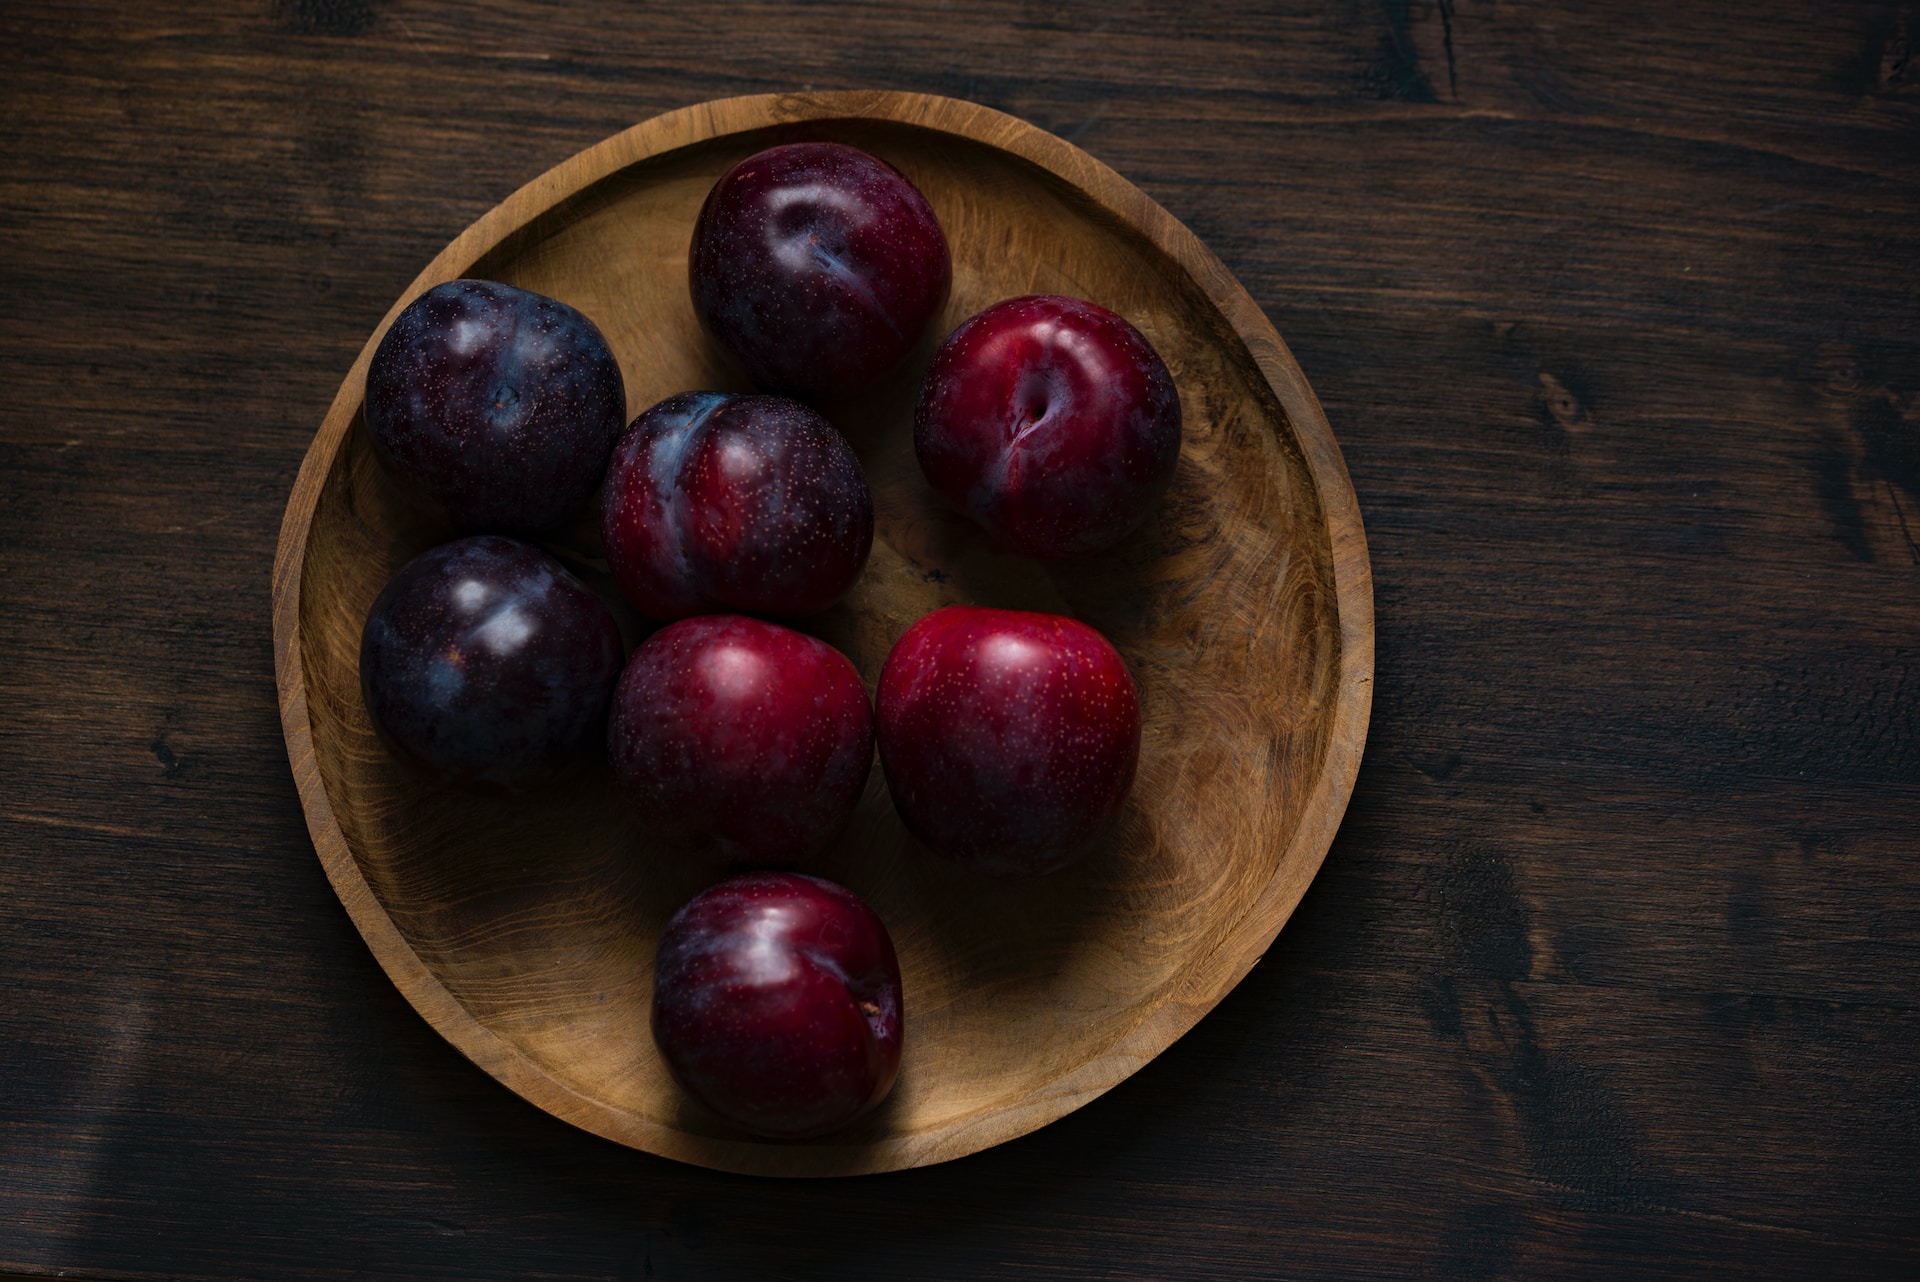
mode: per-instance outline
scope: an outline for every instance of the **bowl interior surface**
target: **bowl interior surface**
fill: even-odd
[[[399,491],[372,457],[356,407],[317,497],[299,578],[299,644],[318,776],[358,873],[419,963],[518,1066],[495,1074],[538,1102],[577,1096],[573,1120],[637,1146],[730,1169],[848,1171],[946,1158],[1033,1128],[1107,1088],[1179,1034],[1225,990],[1199,977],[1228,937],[1270,939],[1325,852],[1292,843],[1326,760],[1339,680],[1341,636],[1328,521],[1294,426],[1247,345],[1193,277],[1137,229],[1058,175],[993,145],[899,122],[831,119],[725,134],[636,162],[568,196],[454,274],[494,278],[564,299],[598,323],[623,366],[630,414],[691,388],[747,389],[699,330],[685,285],[689,231],[710,185],[733,162],[774,141],[825,136],[865,147],[900,168],[931,200],[953,247],[953,292],[920,349],[883,387],[827,411],[856,448],[876,496],[877,533],[869,567],[840,607],[799,625],[848,653],[871,691],[891,643],[923,613],[956,601],[1059,612],[1091,622],[1121,650],[1142,692],[1144,731],[1138,779],[1122,821],[1098,852],[1067,872],[1033,882],[993,881],[953,868],[920,848],[895,818],[877,762],[851,831],[814,870],[866,897],[891,929],[904,973],[907,1026],[899,1083],[881,1110],[814,1148],[840,1157],[810,1159],[740,1136],[690,1102],[668,1077],[648,1031],[652,952],[667,918],[714,874],[675,863],[630,820],[604,766],[553,789],[508,799],[445,791],[391,758],[366,717],[357,676],[360,630],[371,601],[402,562],[453,534]],[[1009,296],[1041,292],[1082,296],[1127,316],[1164,356],[1180,391],[1185,428],[1176,480],[1153,519],[1112,553],[1049,565],[999,551],[927,490],[911,449],[912,400],[937,341],[972,313]],[[611,597],[590,521],[553,547]],[[1297,883],[1273,920],[1247,920],[1275,882]],[[622,610],[630,645],[649,626]],[[1165,1036],[1137,1033],[1162,1017]]]

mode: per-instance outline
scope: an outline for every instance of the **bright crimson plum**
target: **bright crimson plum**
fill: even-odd
[[[914,441],[921,467],[933,489],[1015,550],[1045,559],[1106,550],[1140,525],[1173,476],[1181,440],[1181,404],[1167,367],[1142,334],[1123,318],[1088,301],[1039,294],[1008,300],[969,318],[946,339],[933,360],[915,410]]]
[[[834,397],[858,391],[900,362],[919,340],[949,290],[952,266],[944,233],[924,196],[895,168],[853,146],[810,141],[775,147],[742,160],[724,175],[709,194],[696,223],[690,251],[690,285],[696,312],[714,341],[741,361],[753,382],[762,389],[807,398]]]
[[[792,867],[820,853],[847,828],[865,785],[873,755],[873,722],[868,696],[852,663],[826,643],[784,627],[744,616],[708,615],[678,621],[655,634],[634,653],[617,685],[607,739],[613,769],[649,833],[668,845],[728,867]]]
[[[377,455],[392,474],[439,503],[460,530],[531,534],[553,529],[577,515],[596,489],[627,417],[621,372],[602,334],[584,314],[557,300],[493,281],[455,280],[426,291],[403,310],[378,346],[368,369],[365,408],[368,434]]]
[[[851,587],[870,555],[875,509],[864,474],[852,449],[824,417],[796,401],[776,397],[698,392],[676,395],[637,417],[615,449],[602,498],[602,535],[611,569],[623,593],[642,613],[663,621],[714,611],[740,611],[797,617],[829,608]]]
[[[657,1046],[676,1080],[715,1115],[758,1136],[786,1139],[812,1138],[840,1129],[881,1103],[898,1074],[902,1043],[903,994],[896,953],[880,917],[853,893],[833,883],[800,874],[762,872],[733,877],[701,893],[676,912],[662,936],[655,967],[651,1026]]]
[[[360,658],[363,694],[374,723],[393,747],[447,780],[514,790],[553,778],[587,757],[603,740],[607,710],[623,658],[619,629],[604,603],[562,566],[540,550],[501,536],[477,536],[438,546],[406,563],[379,594],[364,625]]]
[[[1081,856],[1119,814],[1134,778],[1142,729],[1137,691],[1120,655],[1095,629],[1066,617],[1032,612],[951,605],[921,618],[900,638],[883,667],[876,700],[879,754],[896,810],[908,828],[936,853],[993,876],[1036,876],[1062,868]]]

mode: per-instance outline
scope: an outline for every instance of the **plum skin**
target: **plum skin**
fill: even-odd
[[[1178,393],[1164,362],[1143,335],[1122,317],[1090,302],[1052,294],[1008,299],[973,316],[947,337],[931,364],[914,412],[914,443],[919,462],[932,488],[1004,543],[1025,554],[1048,559],[1089,554],[1110,548],[1141,524],[1172,479],[1180,447],[1182,419]]]
[[[560,301],[498,282],[461,279],[430,288],[403,310],[383,337],[368,367],[365,404],[366,429],[376,455],[393,475],[439,504],[456,527],[464,531],[530,535],[552,530],[578,515],[597,487],[626,419],[624,383],[617,363],[602,333],[586,315]]]
[[[925,616],[902,634],[883,666],[875,707],[879,755],[895,807],[906,827],[934,853],[991,876],[1031,877],[1056,871],[1080,859],[1120,813],[1135,776],[1142,730],[1137,689],[1119,653],[1093,627],[1059,615],[951,605]]]
[[[801,874],[760,872],[738,876],[711,887],[680,908],[663,932],[655,963],[650,1029],[674,1079],[716,1116],[760,1137],[802,1140],[832,1133],[879,1105],[898,1077],[904,1004],[898,960],[891,940],[878,915],[853,893],[831,882]]]
[[[898,170],[862,150],[833,142],[803,142],[769,148],[736,164],[714,185],[700,211],[689,250],[689,282],[696,313],[713,341],[740,360],[752,382],[763,390],[809,399],[837,397],[860,391],[908,355],[945,299],[951,280],[951,258],[943,230],[926,198]]]
[[[765,396],[692,391],[671,397],[638,416],[614,449],[602,498],[601,525],[610,568],[622,592],[642,613],[662,622],[718,610],[796,617],[824,611],[848,592],[869,558],[874,532],[874,504],[864,473],[851,447],[823,416],[794,400]]]
[[[616,776],[647,832],[663,844],[719,867],[794,867],[818,855],[848,827],[871,770],[874,732],[868,695],[852,662],[822,641],[773,623],[737,615],[709,615],[680,620],[656,633],[634,652],[618,682],[608,723],[608,752]]]
[[[624,654],[617,625],[604,603],[559,563],[536,548],[501,536],[476,536],[440,545],[407,562],[380,592],[363,626],[360,665],[363,696],[372,721],[391,747],[446,781],[514,792],[557,777],[588,759],[603,740],[605,719]]]

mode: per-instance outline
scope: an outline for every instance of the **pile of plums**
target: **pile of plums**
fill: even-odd
[[[399,313],[367,372],[365,427],[382,465],[467,534],[406,563],[376,599],[362,633],[361,678],[371,720],[396,752],[446,782],[516,792],[540,785],[601,750],[655,845],[727,874],[671,918],[656,957],[652,1033],[676,1080],[714,1114],[758,1136],[805,1139],[840,1129],[884,1099],[900,1065],[903,1007],[899,966],[884,924],[852,891],[801,872],[848,828],[877,751],[900,820],[933,853],[993,876],[1040,876],[1082,856],[1120,812],[1134,777],[1141,733],[1137,690],[1118,652],[1094,629],[1069,617],[971,606],[941,608],[908,627],[884,662],[874,702],[846,656],[784,623],[833,606],[861,575],[874,537],[874,502],[855,452],[817,407],[861,391],[906,359],[945,300],[952,276],[947,241],[928,201],[901,173],[862,150],[805,142],[754,154],[718,180],[692,228],[689,286],[702,326],[763,394],[684,391],[627,421],[622,375],[605,338],[587,316],[555,299],[485,280],[456,280],[428,291]],[[992,306],[956,328],[934,356],[914,413],[914,445],[928,483],[1002,546],[1042,559],[1108,549],[1140,524],[1172,476],[1181,436],[1180,404],[1165,364],[1133,325],[1089,301],[1029,295]],[[607,605],[536,542],[581,515],[596,494],[607,561],[620,594],[661,627],[627,656]]]

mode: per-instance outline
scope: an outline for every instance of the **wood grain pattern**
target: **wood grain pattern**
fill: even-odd
[[[756,1143],[714,1121],[672,1084],[647,1032],[652,952],[669,915],[710,877],[651,845],[629,820],[606,772],[526,798],[485,799],[426,786],[380,745],[359,698],[359,631],[373,598],[403,561],[450,535],[414,513],[373,459],[360,418],[365,366],[387,322],[368,341],[318,434],[290,498],[275,576],[276,649],[289,751],[323,865],[376,956],[428,1022],[485,1069],[539,1106],[596,1133],[679,1160],[759,1174],[856,1174],[946,1161],[1031,1131],[1110,1089],[1180,1036],[1249,970],[1303,896],[1345,808],[1364,743],[1372,680],[1371,584],[1357,504],[1319,407],[1280,339],[1218,262],[1155,204],[1083,153],[1001,113],[948,99],[881,93],[769,96],[707,103],[636,126],[533,181],[451,244],[397,302],[459,275],[499,279],[563,299],[595,318],[622,361],[630,406],[641,408],[685,390],[728,386],[729,374],[694,320],[685,284],[687,241],[702,199],[729,164],[773,142],[821,136],[862,146],[901,168],[930,199],[954,248],[954,290],[917,355],[880,387],[829,411],[856,446],[877,496],[876,553],[847,601],[806,626],[850,655],[870,687],[897,636],[926,612],[957,602],[1059,611],[1091,621],[1122,650],[1143,693],[1143,759],[1126,815],[1105,850],[1068,873],[1033,883],[995,882],[933,860],[904,833],[876,773],[851,830],[818,869],[872,902],[895,936],[910,1015],[901,1079],[883,1108],[846,1132],[808,1145]],[[1111,553],[1058,567],[993,551],[965,520],[935,504],[911,452],[912,402],[933,346],[962,319],[1003,298],[1038,292],[1085,296],[1130,318],[1161,351],[1183,396],[1181,469],[1155,521]],[[568,557],[593,565],[591,534]]]
[[[1138,0],[524,5],[518,0],[15,1],[0,13],[0,751],[0,1269],[112,1279],[934,1279],[1910,1278],[1920,1271],[1920,861],[1920,692],[1914,660],[1920,514],[1920,180],[1920,10],[1909,0],[1735,6],[1571,0],[1200,0],[1177,8]],[[697,101],[807,87],[942,93],[1023,117],[1113,166],[1204,240],[1288,341],[1335,430],[1364,513],[1378,607],[1375,706],[1355,794],[1323,868],[1265,958],[1188,1034],[1108,1094],[1039,1131],[951,1163],[855,1180],[758,1180],[671,1162],[588,1135],[529,1105],[447,1046],[377,965],[321,870],[287,764],[266,615],[277,535],[302,457],[369,331],[447,241],[534,176],[625,127]]]

